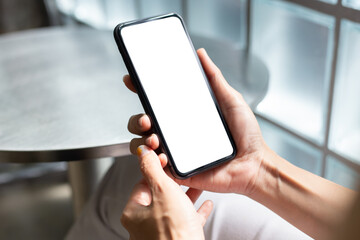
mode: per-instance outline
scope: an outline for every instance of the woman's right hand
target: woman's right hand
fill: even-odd
[[[184,180],[175,179],[180,184],[199,189],[220,192],[231,192],[244,194],[249,196],[255,188],[256,184],[262,176],[261,166],[265,160],[265,155],[271,154],[271,151],[266,145],[262,137],[261,132],[254,114],[244,100],[241,94],[231,87],[226,81],[220,71],[211,60],[204,49],[199,49],[197,52],[208,79],[236,144],[237,154],[234,159],[217,167]],[[157,136],[150,132],[151,128],[151,122],[148,116],[144,114],[140,114],[131,117],[128,126],[129,131],[142,137],[131,140],[130,147],[131,152],[135,154],[138,146],[144,144],[155,150],[159,147],[159,140]],[[131,90],[136,92],[129,76],[127,74],[124,78],[125,85]],[[160,154],[159,156],[162,163],[167,161],[165,154]]]

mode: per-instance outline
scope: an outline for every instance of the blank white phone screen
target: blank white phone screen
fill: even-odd
[[[158,122],[177,169],[183,174],[233,154],[232,146],[214,102],[207,86],[206,81],[182,24],[179,18],[173,16],[138,24],[126,26],[121,31],[122,38],[128,53]]]

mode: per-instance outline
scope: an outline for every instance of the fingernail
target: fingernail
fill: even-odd
[[[141,116],[138,120],[138,125],[141,126],[142,126],[142,120],[143,116]]]
[[[150,150],[147,146],[143,145],[142,145],[138,147],[137,150],[137,154],[140,158],[141,157],[149,153],[150,151]]]

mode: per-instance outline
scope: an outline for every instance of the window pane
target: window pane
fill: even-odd
[[[136,19],[158,15],[171,12],[175,12],[182,15],[182,0],[174,0],[170,1],[166,0],[154,0],[150,1],[144,0],[138,0],[136,1],[128,0],[62,0],[57,0],[57,4],[60,10],[65,13],[71,14],[71,8],[75,8],[74,14],[77,19],[97,28],[108,29],[113,29],[118,23]]]
[[[75,18],[92,26],[98,28],[103,28],[106,24],[106,17],[104,12],[104,8],[100,0],[77,0],[75,5],[75,9],[74,14]]]
[[[114,29],[114,27],[118,24],[122,22],[133,20],[139,18],[139,11],[137,8],[138,6],[137,1],[121,0],[97,0],[102,3],[105,15],[106,15],[106,23],[103,27],[109,29]],[[81,0],[86,2],[89,0]]]
[[[244,47],[246,34],[246,9],[245,0],[198,0],[194,1],[188,1],[188,24],[190,33],[207,37],[230,41],[238,43],[240,48]]]
[[[162,14],[173,12],[177,13],[182,16],[182,0],[170,0],[172,1],[166,0],[150,0],[152,1],[146,0],[141,0],[140,10],[141,12],[141,17],[149,17]]]
[[[328,157],[327,160],[326,168],[325,173],[325,178],[326,178],[336,183],[352,189],[357,190],[360,180],[360,174],[355,171],[344,164],[335,158],[333,157]]]
[[[267,144],[278,154],[295,165],[314,173],[319,175],[321,174],[322,160],[322,153],[318,150],[296,138],[290,135],[282,130],[263,120],[258,119],[261,129],[264,138]]]
[[[337,2],[337,0],[318,0],[321,1],[326,2],[332,4],[336,4]]]
[[[360,1],[358,0],[342,0],[342,3],[344,6],[356,9],[360,9]]]
[[[65,14],[72,15],[75,9],[76,2],[74,1],[76,0],[55,0],[55,2],[58,8],[61,12]]]
[[[257,111],[307,137],[311,138],[320,143],[323,141],[326,110],[333,44],[334,18],[293,4],[279,1],[256,0],[254,4],[252,16],[253,20],[252,31],[252,51],[264,61],[269,70],[269,89],[265,99],[257,106]]]
[[[335,85],[332,118],[329,147],[340,154],[347,156],[360,163],[360,78],[360,24],[356,24],[349,21],[343,20],[341,26],[341,33],[338,54],[338,65]]]

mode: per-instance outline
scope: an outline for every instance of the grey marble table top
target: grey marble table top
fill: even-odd
[[[143,111],[140,102],[135,94],[127,90],[122,81],[122,77],[127,72],[112,36],[112,32],[95,30],[87,28],[73,28],[57,27],[0,35],[0,162],[26,162],[65,161],[125,155],[129,154],[128,143],[133,136],[127,130],[127,123],[130,116]],[[212,42],[202,38],[193,38],[196,47],[206,47],[210,55],[214,57],[217,61],[231,84],[242,92],[250,104],[255,104],[266,93],[267,83],[267,74],[266,69],[256,57],[244,57],[244,53],[225,43]],[[213,48],[214,45],[223,44],[220,48]]]

